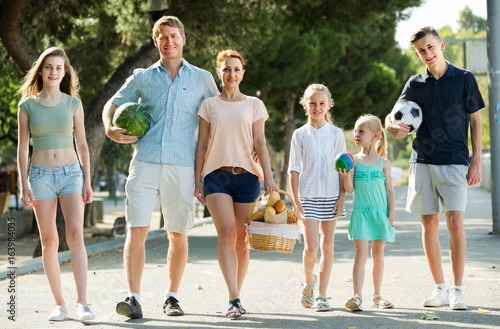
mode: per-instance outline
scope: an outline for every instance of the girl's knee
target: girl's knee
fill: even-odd
[[[224,231],[220,231],[218,235],[218,239],[220,244],[227,246],[229,245],[234,246],[237,244],[237,235],[235,231],[233,230],[222,230]]]
[[[236,244],[236,249],[238,253],[243,253],[247,251],[248,249],[248,245],[245,239],[237,239]]]
[[[66,233],[66,242],[67,242],[70,249],[74,247],[76,247],[84,245],[84,241],[83,232],[82,230],[74,230]]]
[[[383,262],[384,258],[384,254],[383,250],[381,251],[372,251],[372,258],[374,262]]]
[[[55,252],[57,253],[59,246],[59,240],[58,236],[52,236],[50,237],[46,237],[42,239],[41,238],[41,243],[42,249],[44,253],[51,253]]]
[[[319,247],[318,243],[307,243],[306,241],[304,248],[304,252],[309,255],[309,254],[313,254],[316,255],[318,251]]]
[[[322,251],[327,252],[331,251],[333,254],[334,242],[334,238],[332,237],[327,237],[323,236],[321,242],[322,240]]]
[[[365,264],[367,262],[368,258],[368,252],[367,254],[366,250],[356,250],[355,255],[355,261],[359,263]]]

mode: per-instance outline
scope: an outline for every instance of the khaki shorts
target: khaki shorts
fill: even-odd
[[[467,181],[466,176],[468,171],[468,167],[463,165],[433,165],[418,163],[411,163],[409,170],[409,182],[406,211],[413,214],[422,215],[427,215],[439,213],[441,203],[444,213],[451,211],[460,211],[465,212],[467,197]]]
[[[152,214],[159,200],[165,221],[165,228],[170,232],[174,232],[184,234],[188,234],[190,229],[193,227],[195,214],[194,195],[194,167],[145,162],[132,159],[129,170],[129,174],[126,186],[126,216],[127,222],[130,227],[145,227],[150,226]]]

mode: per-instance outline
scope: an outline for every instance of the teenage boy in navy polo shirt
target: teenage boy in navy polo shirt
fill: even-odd
[[[413,34],[410,41],[415,49],[415,55],[425,63],[427,67],[425,71],[410,78],[406,84],[399,99],[416,102],[422,108],[423,121],[413,142],[410,162],[408,195],[406,211],[421,216],[423,246],[435,284],[431,296],[423,301],[423,306],[440,306],[449,304],[452,309],[461,310],[467,309],[461,290],[463,277],[466,251],[466,239],[463,220],[467,197],[467,185],[475,185],[481,181],[481,144],[482,136],[479,110],[485,106],[475,78],[471,72],[457,67],[444,60],[443,53],[445,44],[433,27],[423,27]],[[441,251],[438,234],[440,202],[445,213],[450,239],[450,254],[452,269],[453,286],[450,293],[446,287],[442,268]],[[386,118],[386,129],[393,137],[402,138],[407,136],[410,127],[397,122],[392,122],[389,114]],[[469,159],[468,140],[468,128],[470,124],[473,157]]]

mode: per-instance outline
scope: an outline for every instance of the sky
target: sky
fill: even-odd
[[[487,0],[424,0],[424,3],[419,7],[407,9],[406,13],[410,13],[410,17],[406,20],[399,22],[396,31],[396,40],[402,49],[407,49],[409,46],[409,40],[413,32],[420,27],[429,25],[438,30],[447,25],[451,26],[453,32],[458,32],[460,12],[467,6],[471,9],[474,15],[487,18]]]

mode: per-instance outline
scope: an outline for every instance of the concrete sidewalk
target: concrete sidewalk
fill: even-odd
[[[470,188],[465,223],[468,243],[464,282],[464,294],[469,307],[468,311],[453,311],[446,308],[424,308],[420,306],[423,299],[429,295],[432,288],[432,280],[422,248],[419,217],[404,213],[406,190],[405,186],[396,188],[396,242],[386,247],[383,295],[395,304],[395,309],[381,310],[370,308],[371,282],[371,260],[367,262],[364,290],[364,311],[357,313],[345,311],[344,302],[352,296],[352,269],[354,253],[354,243],[347,239],[348,219],[338,221],[336,233],[334,267],[328,290],[333,311],[320,313],[300,307],[300,299],[303,277],[301,256],[304,244],[297,242],[292,255],[251,251],[251,262],[240,297],[248,313],[239,321],[228,321],[224,316],[228,298],[227,290],[217,262],[217,237],[213,224],[200,222],[192,231],[189,238],[189,257],[178,298],[186,314],[182,317],[167,317],[162,311],[164,291],[167,287],[166,254],[168,242],[163,233],[147,242],[146,264],[142,280],[141,295],[144,319],[130,320],[115,314],[115,304],[126,297],[126,283],[122,260],[123,252],[121,245],[98,244],[93,247],[93,254],[89,259],[88,299],[96,315],[92,328],[235,328],[419,328],[425,326],[432,328],[498,328],[500,324],[500,278],[499,265],[500,236],[487,234],[491,231],[491,194],[478,186]],[[0,326],[8,328],[78,328],[86,326],[75,319],[74,308],[76,293],[70,262],[61,266],[64,295],[69,308],[69,320],[59,323],[47,322],[47,315],[53,308],[53,299],[43,270],[17,277],[15,281],[16,322],[9,321],[7,312],[0,316]],[[451,286],[451,271],[447,248],[449,241],[445,220],[441,218],[440,234],[446,283]],[[7,310],[9,280],[2,280],[0,284],[2,300]],[[442,318],[434,321],[419,319],[427,312]],[[349,213],[351,205],[349,200],[346,206]]]

